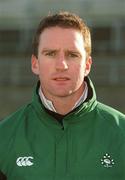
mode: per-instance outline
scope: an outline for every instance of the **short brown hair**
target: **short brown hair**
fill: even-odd
[[[33,50],[32,52],[37,58],[38,54],[39,38],[41,34],[46,28],[58,26],[64,28],[72,28],[77,30],[81,32],[83,36],[85,44],[85,48],[87,55],[90,55],[91,53],[91,36],[90,31],[86,24],[85,23],[80,17],[75,14],[67,12],[60,12],[53,15],[49,15],[43,18],[40,23],[36,31],[33,41]]]

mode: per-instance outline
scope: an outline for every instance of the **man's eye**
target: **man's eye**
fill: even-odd
[[[70,53],[69,52],[68,57],[75,58],[79,57],[78,56],[78,54],[74,53]]]
[[[45,55],[47,56],[54,57],[56,54],[56,52],[52,51],[48,52],[46,52]]]

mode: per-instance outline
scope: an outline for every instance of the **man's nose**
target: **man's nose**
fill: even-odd
[[[66,60],[65,55],[62,54],[61,56],[60,54],[56,60],[56,70],[60,71],[64,71],[68,69],[68,65]]]

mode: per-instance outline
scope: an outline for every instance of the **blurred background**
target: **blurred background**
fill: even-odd
[[[36,83],[36,79],[32,73],[30,66],[32,37],[41,18],[49,13],[56,12],[60,10],[64,10],[76,13],[86,21],[91,30],[92,35],[93,63],[92,70],[90,75],[95,85],[97,93],[98,100],[117,109],[124,113],[125,113],[125,0],[55,0],[23,0],[19,1],[15,0],[0,0],[0,119],[5,117],[23,105],[31,100],[33,87]]]

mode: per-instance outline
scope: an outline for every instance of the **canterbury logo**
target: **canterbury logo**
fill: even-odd
[[[33,157],[29,156],[30,157],[21,157],[17,158],[16,163],[18,166],[32,166],[33,164],[32,159],[33,161]]]

